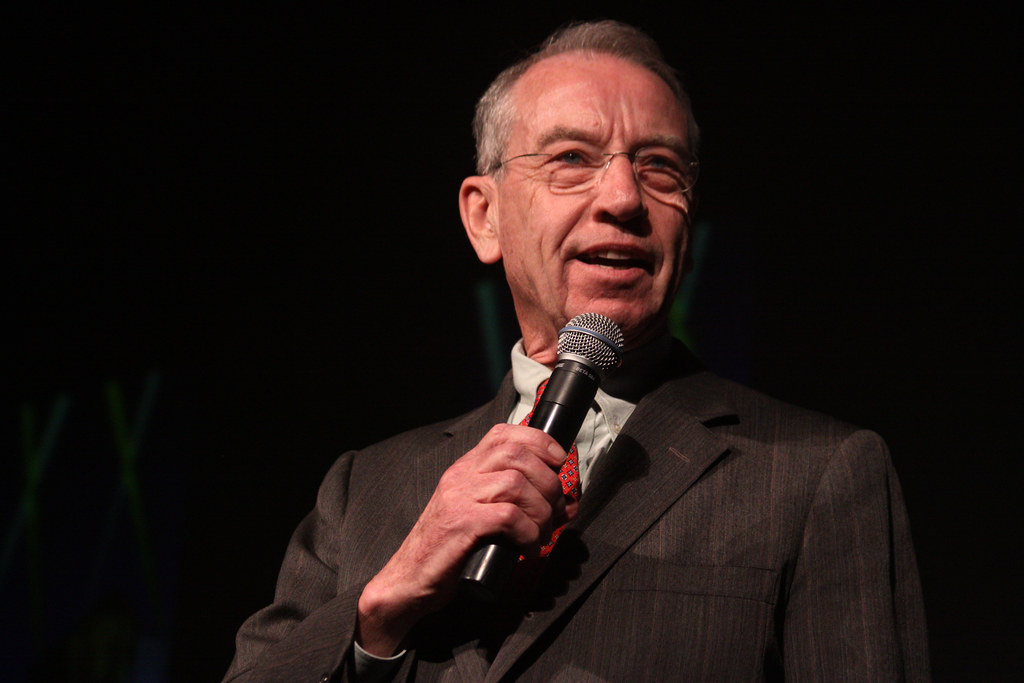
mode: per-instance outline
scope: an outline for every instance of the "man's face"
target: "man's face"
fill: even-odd
[[[650,340],[660,332],[682,276],[689,229],[689,199],[675,205],[656,200],[640,187],[627,156],[615,156],[592,188],[575,194],[557,193],[536,173],[523,172],[518,164],[507,164],[498,176],[488,214],[515,304],[528,355],[553,363],[558,330],[573,316],[586,312],[602,313],[621,325],[629,348]],[[645,145],[669,141],[684,148],[688,144],[686,114],[666,84],[655,74],[637,65],[607,55],[587,56],[572,53],[543,60],[534,66],[515,84],[512,94],[516,114],[505,157],[542,152],[564,152],[576,143],[595,144],[606,152],[632,152]]]

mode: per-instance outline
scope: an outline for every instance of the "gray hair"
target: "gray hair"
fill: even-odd
[[[632,26],[613,20],[572,24],[553,33],[535,52],[501,72],[478,101],[473,123],[473,130],[476,143],[476,165],[478,174],[483,175],[494,172],[499,168],[508,143],[515,115],[514,106],[510,94],[513,87],[529,68],[547,58],[570,52],[611,55],[642,66],[660,77],[669,87],[686,112],[690,150],[696,154],[699,138],[699,132],[688,96],[684,90],[674,69],[666,63],[656,42],[646,33]]]

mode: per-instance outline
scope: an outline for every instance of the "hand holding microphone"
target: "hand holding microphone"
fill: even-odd
[[[611,319],[589,312],[575,317],[560,331],[556,366],[528,424],[540,431],[507,424],[496,424],[476,446],[445,471],[425,509],[395,554],[364,588],[358,602],[357,640],[367,651],[384,657],[396,651],[406,634],[423,616],[448,605],[460,585],[486,600],[495,598],[506,585],[520,554],[520,545],[535,542],[538,526],[545,527],[551,522],[551,506],[561,507],[562,491],[556,474],[567,450],[571,447],[604,376],[620,364],[623,333]],[[486,539],[473,550],[473,538]],[[500,536],[491,531],[481,533],[481,529],[500,529]]]
[[[603,378],[621,363],[623,335],[618,325],[605,316],[594,313],[585,313],[575,317],[560,331],[558,343],[558,359],[546,388],[535,408],[528,424],[550,435],[565,451],[569,450],[578,433]],[[481,599],[492,600],[507,583],[520,553],[516,545],[505,539],[492,538],[487,540],[471,556],[462,573],[462,582]]]

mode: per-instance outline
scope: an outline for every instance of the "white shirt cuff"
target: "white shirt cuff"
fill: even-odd
[[[407,651],[403,650],[390,657],[380,657],[367,652],[360,646],[358,642],[354,642],[354,657],[355,679],[361,683],[379,683],[390,679],[399,666]]]

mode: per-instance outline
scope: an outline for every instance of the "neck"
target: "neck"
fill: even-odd
[[[523,345],[525,355],[539,363],[548,367],[553,368],[557,360],[558,353],[557,346],[557,332],[554,338],[547,339],[546,336],[540,338],[528,336],[524,330]]]

